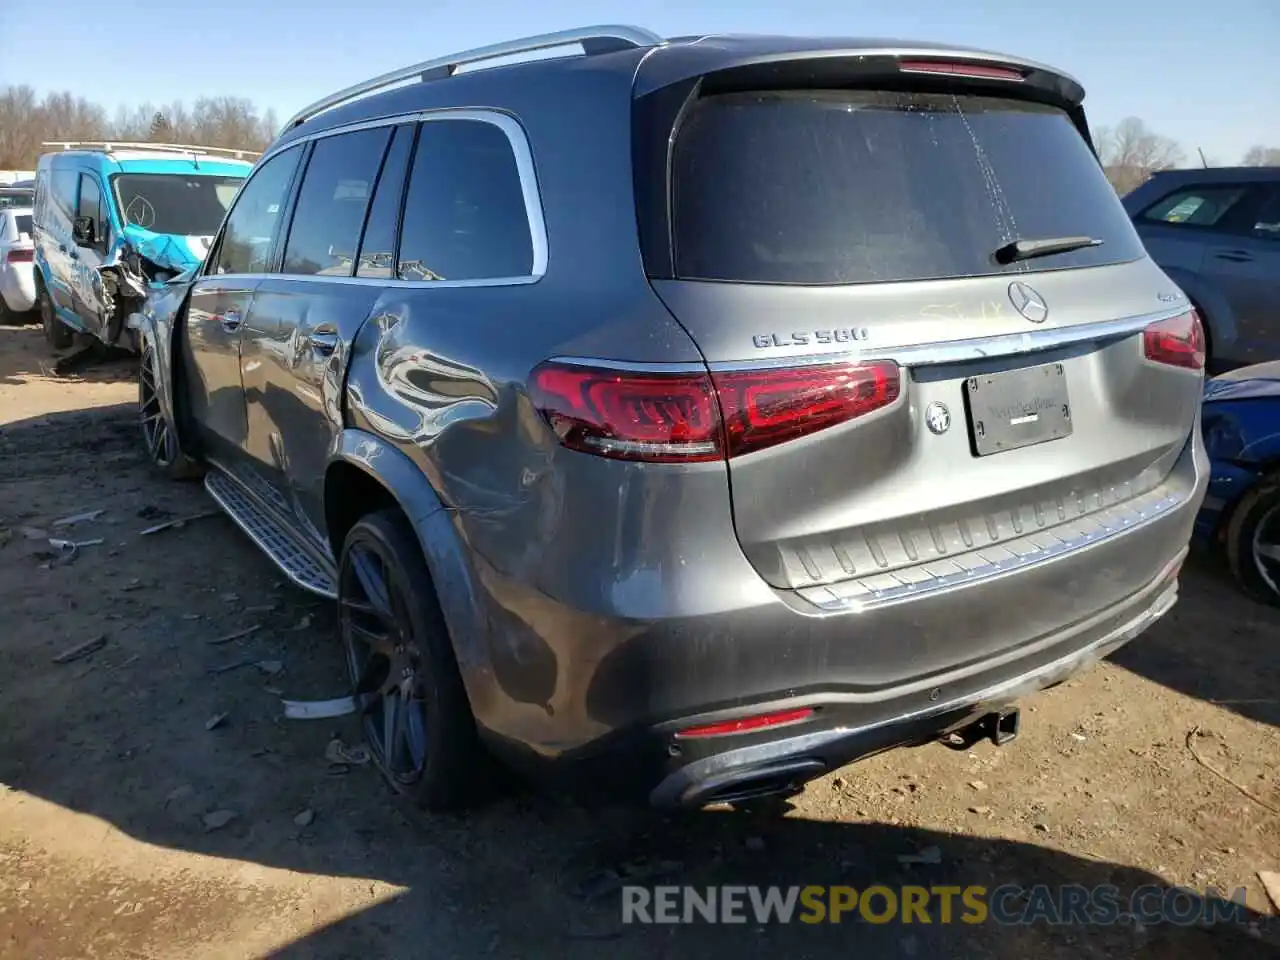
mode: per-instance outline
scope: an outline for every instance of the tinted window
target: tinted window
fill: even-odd
[[[87,217],[94,221],[98,234],[99,240],[101,237],[101,229],[99,225],[100,203],[100,191],[98,183],[94,177],[82,174],[80,178],[80,187],[77,213],[77,217]]]
[[[1273,187],[1255,216],[1251,231],[1254,236],[1265,239],[1280,241],[1280,188]]]
[[[363,277],[388,278],[392,276],[397,230],[406,171],[413,140],[413,127],[405,126],[396,129],[375,189],[360,250],[357,275]]]
[[[188,236],[210,236],[217,232],[230,201],[241,182],[241,178],[171,174],[122,174],[112,177],[122,219],[127,223],[158,233]]]
[[[514,154],[505,133],[495,125],[479,121],[447,120],[422,123],[406,198],[397,276],[406,280],[469,280],[530,276],[533,265],[533,249],[529,223]]]
[[[257,169],[239,191],[227,219],[211,273],[247,273],[264,272],[268,267],[274,240],[282,212],[287,201],[290,183],[300,155],[300,148],[294,147],[273,156]]]
[[[352,276],[356,251],[374,183],[390,134],[386,127],[323,138],[316,142],[302,181],[285,251],[283,273]]]
[[[32,231],[32,217],[29,215],[17,215],[15,218],[16,222],[16,226],[18,234],[24,234],[31,237]]]
[[[1162,223],[1210,227],[1216,225],[1241,199],[1247,192],[1247,185],[1225,186],[1196,186],[1175,191],[1148,208],[1142,215],[1143,219]]]
[[[886,91],[809,91],[720,95],[700,100],[682,125],[672,164],[676,274],[687,278],[809,284],[833,284],[967,276],[1112,263],[1141,258],[1142,246],[1090,148],[1065,113],[1049,107],[997,98]],[[1103,244],[1022,263],[998,265],[993,252],[1014,240],[1089,235]]]

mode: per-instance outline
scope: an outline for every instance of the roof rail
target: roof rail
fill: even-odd
[[[105,152],[109,153],[122,149],[180,153],[207,156],[225,155],[238,159],[252,159],[260,156],[262,152],[234,148],[214,147],[191,145],[143,142],[117,141],[49,141],[41,144],[46,147],[59,147],[64,151],[73,149]]]
[[[349,87],[313,103],[290,118],[283,129],[288,130],[329,109],[373,92],[416,78],[423,81],[446,78],[453,75],[460,66],[580,43],[586,55],[659,45],[665,42],[659,35],[639,27],[620,25],[603,25],[553,32],[495,44],[452,54],[404,67]]]

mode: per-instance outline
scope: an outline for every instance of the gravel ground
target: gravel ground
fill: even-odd
[[[142,458],[133,419],[136,388],[128,362],[105,364],[72,378],[52,378],[38,328],[0,328],[0,956],[20,958],[445,957],[707,957],[722,951],[766,957],[1280,956],[1280,927],[1255,872],[1280,869],[1280,615],[1240,598],[1211,557],[1195,558],[1184,574],[1183,597],[1171,615],[1111,660],[1026,704],[1019,740],[960,753],[933,746],[879,756],[812,783],[786,810],[714,811],[673,817],[626,809],[585,809],[555,798],[520,791],[466,817],[432,817],[397,805],[369,767],[332,765],[325,757],[330,738],[359,739],[354,720],[301,723],[281,719],[280,696],[328,697],[344,691],[332,610],[290,586],[224,516],[207,517],[144,538],[147,526],[211,509],[200,487],[156,479]],[[983,884],[1169,885],[1247,887],[1250,925],[1211,927],[864,923],[622,926],[617,878],[631,876],[656,884]],[[103,543],[83,547],[74,563],[59,565],[38,533]],[[69,663],[53,662],[58,653],[102,636],[102,647]],[[60,529],[55,520],[97,509],[97,517]],[[257,631],[224,643],[211,642],[256,624]]]

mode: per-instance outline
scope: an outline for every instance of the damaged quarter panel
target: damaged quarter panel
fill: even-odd
[[[150,342],[156,350],[160,361],[155,372],[158,382],[158,394],[163,413],[171,423],[176,423],[173,380],[173,358],[175,354],[175,333],[189,296],[191,283],[194,278],[194,271],[189,271],[174,280],[151,289],[140,310],[129,315],[127,325],[137,333],[140,345],[145,341]],[[184,452],[189,453],[188,444],[181,444]],[[184,439],[179,433],[180,442]]]
[[[1260,478],[1280,468],[1280,361],[1236,369],[1205,384],[1202,414],[1203,437],[1212,467],[1209,489],[1196,523],[1197,537],[1209,540],[1223,528],[1223,519]]]

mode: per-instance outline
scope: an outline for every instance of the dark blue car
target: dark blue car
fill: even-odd
[[[1203,436],[1212,464],[1211,484],[1196,523],[1196,534],[1201,540],[1222,542],[1233,574],[1247,592],[1262,602],[1280,606],[1280,360],[1239,369],[1206,382],[1202,412]]]

